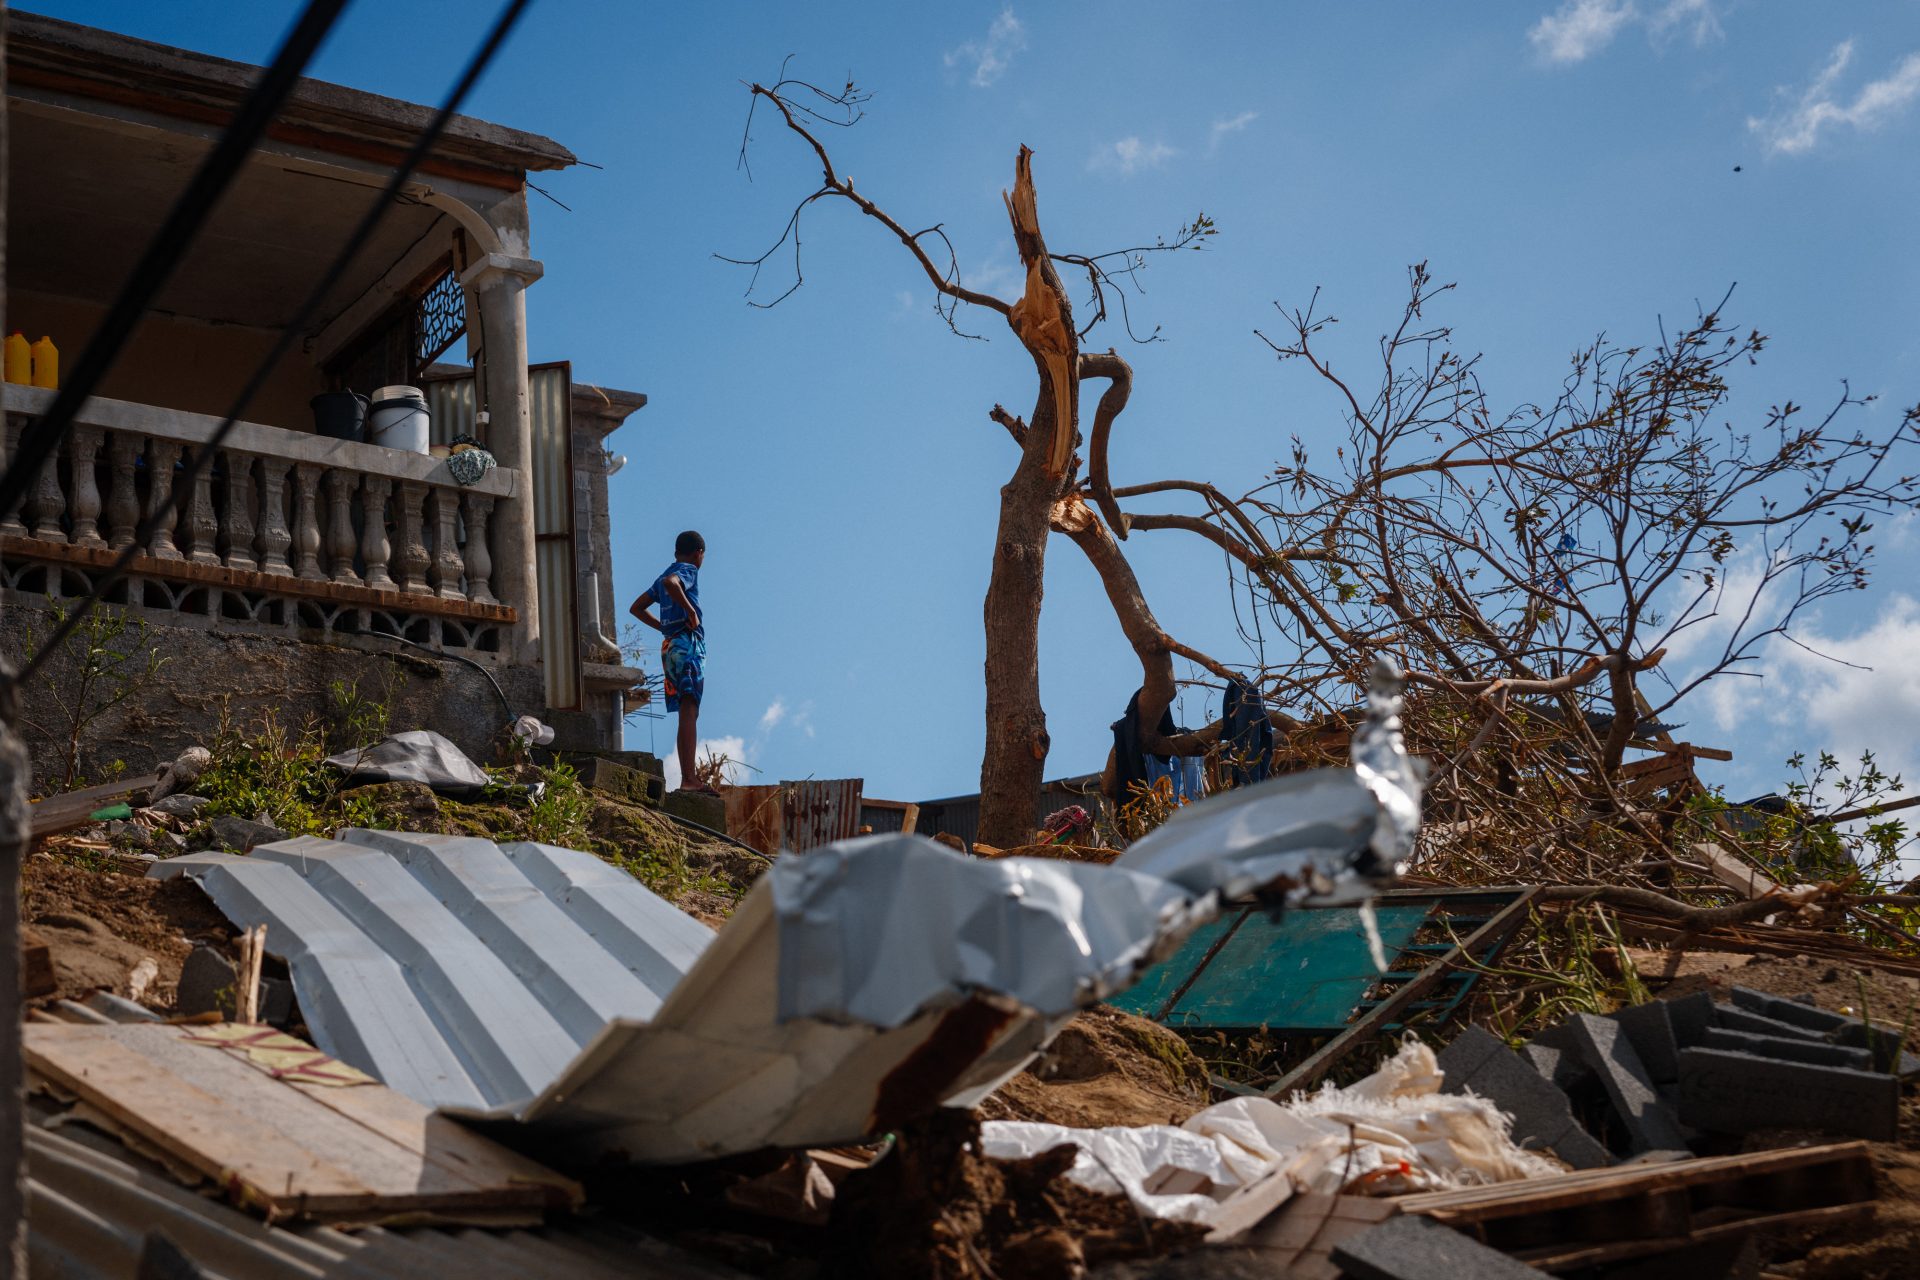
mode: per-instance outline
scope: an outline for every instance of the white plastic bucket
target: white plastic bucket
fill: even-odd
[[[369,436],[372,443],[389,448],[421,454],[428,454],[430,441],[430,415],[422,393],[416,388],[404,386],[388,386],[377,391],[368,411]]]

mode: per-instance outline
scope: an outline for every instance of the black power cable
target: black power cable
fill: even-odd
[[[58,629],[52,634],[13,681],[16,686],[30,679],[77,627],[102,594],[123,576],[129,563],[143,550],[162,521],[174,519],[182,494],[192,490],[200,472],[208,467],[246,408],[368,239],[415,169],[426,156],[515,25],[531,0],[509,0],[456,84],[348,238],[342,248],[254,372],[211,437],[193,451],[186,467],[177,475],[167,499],[137,525],[133,539]]]
[[[11,511],[23,500],[30,482],[55,452],[78,411],[109,370],[134,329],[175,270],[212,211],[299,80],[301,74],[348,0],[312,0],[167,216],[45,414],[26,426],[0,483],[0,511]]]

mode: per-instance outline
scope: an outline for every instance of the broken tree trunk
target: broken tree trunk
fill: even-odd
[[[1138,705],[1140,746],[1148,755],[1183,756],[1203,754],[1220,739],[1223,723],[1217,720],[1196,731],[1164,736],[1157,727],[1177,692],[1173,660],[1176,654],[1190,659],[1224,681],[1236,674],[1214,660],[1173,640],[1159,625],[1129,564],[1107,527],[1096,516],[1081,493],[1069,493],[1053,506],[1052,527],[1075,541],[1100,577],[1121,628],[1142,666],[1142,682]],[[1102,792],[1118,803],[1129,798],[1117,795],[1111,753],[1103,775]],[[1269,720],[1282,732],[1299,727],[1285,714],[1268,711]],[[1125,364],[1111,354],[1097,359]],[[1108,419],[1104,402],[1101,417]]]
[[[1069,299],[1048,255],[1039,225],[1029,149],[1022,146],[1017,161],[1015,189],[1005,197],[1015,240],[1026,274],[1026,292],[1010,313],[1009,323],[1034,360],[1039,379],[1037,398],[1015,473],[1003,488],[992,573],[984,605],[985,640],[986,736],[982,770],[979,838],[994,845],[1023,845],[1032,835],[1049,744],[1038,679],[1038,634],[1050,510],[1070,479],[1076,430],[1077,344]]]

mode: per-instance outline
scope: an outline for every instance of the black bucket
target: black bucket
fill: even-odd
[[[317,432],[327,438],[364,442],[368,399],[363,395],[347,391],[333,391],[314,396],[310,402]]]

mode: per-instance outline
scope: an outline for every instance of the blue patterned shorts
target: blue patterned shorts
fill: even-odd
[[[682,632],[663,639],[661,654],[664,679],[665,706],[668,713],[677,713],[683,697],[698,706],[704,696],[704,664],[706,649],[703,635],[695,632]]]

